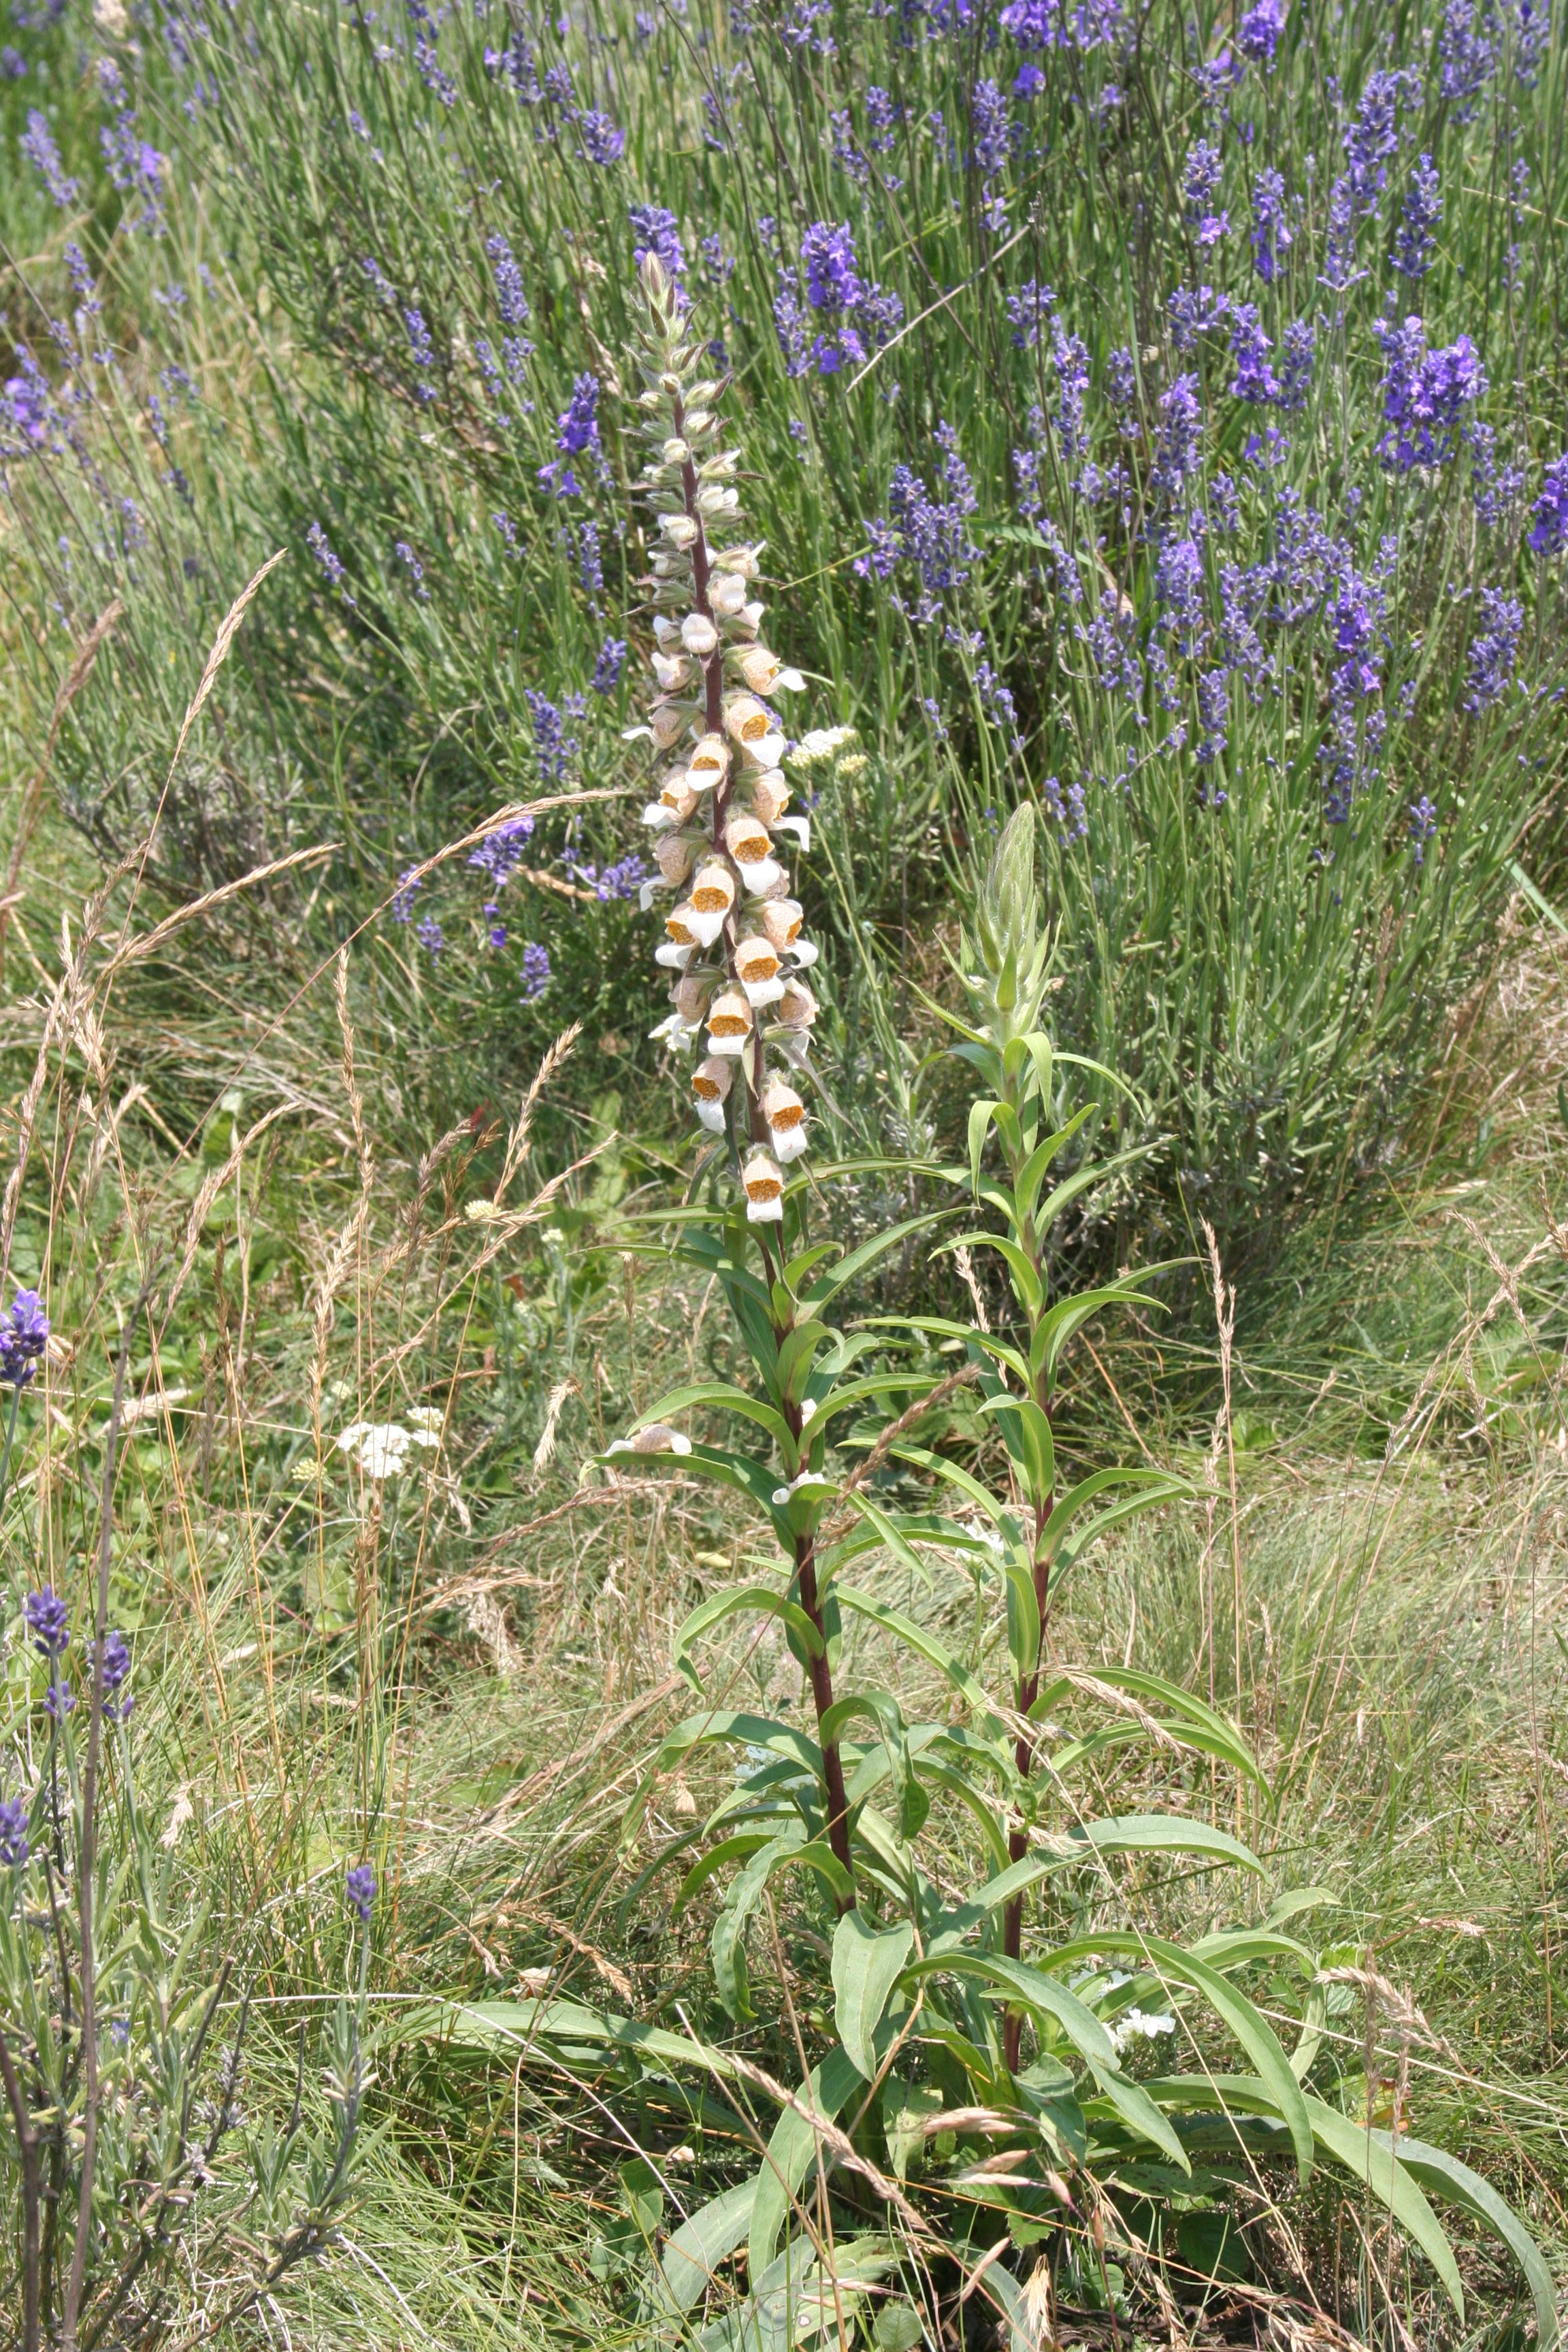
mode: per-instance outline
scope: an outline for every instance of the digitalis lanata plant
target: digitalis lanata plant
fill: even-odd
[[[674,974],[671,1013],[655,1033],[676,1050],[700,1051],[691,1080],[696,1113],[704,1129],[731,1139],[752,1223],[782,1221],[784,1168],[806,1150],[805,1106],[787,1074],[804,1066],[818,1004],[804,975],[816,960],[781,851],[809,846],[809,819],[788,812],[791,792],[782,766],[787,740],[773,698],[805,683],[761,641],[763,607],[753,596],[762,549],[744,536],[735,449],[723,447],[716,404],[724,387],[700,375],[705,353],[688,335],[684,298],[656,254],[646,255],[639,273],[648,317],[640,349],[647,380],[637,402],[652,452],[642,476],[656,527],[654,697],[644,734],[667,763],[647,814],[661,884],[683,894],[668,917],[656,961]]]

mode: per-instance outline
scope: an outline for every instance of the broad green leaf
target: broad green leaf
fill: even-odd
[[[1148,1853],[1169,1852],[1204,1854],[1216,1861],[1237,1864],[1265,1876],[1264,1866],[1247,1846],[1226,1832],[1198,1821],[1166,1815],[1132,1815],[1094,1822],[1066,1833],[1068,1844],[1091,1846],[1100,1853]]]
[[[899,1444],[890,1448],[891,1458],[905,1461],[950,1485],[967,1496],[992,1522],[1017,1538],[1021,1533],[1016,1519],[1000,1505],[982,1481],[962,1465],[919,1445]]]
[[[1118,1486],[1139,1489],[1138,1505],[1148,1504],[1190,1491],[1189,1482],[1170,1474],[1131,1465],[1107,1468],[1089,1475],[1068,1490],[1051,1511],[1041,1535],[1042,1547],[1048,1552],[1054,1551],[1071,1522],[1090,1500],[1100,1494]]]
[[[755,2182],[749,2238],[748,2260],[752,2280],[759,2282],[773,2259],[794,2198],[816,2157],[821,2138],[810,2116],[834,2121],[865,2079],[846,2050],[837,2045],[810,2074],[809,2081],[797,2095],[806,2113],[786,2107],[774,2128]]]
[[[1261,1787],[1265,1778],[1236,1727],[1195,1694],[1167,1679],[1140,1668],[1107,1664],[1094,1668],[1095,1680],[1136,1697],[1165,1706],[1175,1715],[1205,1728],[1225,1745],[1208,1751],[1217,1753],[1235,1751],[1237,1757],[1247,1759],[1242,1768]],[[1054,1686],[1053,1705],[1057,1704],[1075,1687],[1066,1679]]]
[[[728,1742],[763,1748],[795,1762],[820,1779],[822,1771],[821,1748],[794,1726],[744,1711],[716,1707],[683,1720],[665,1737],[652,1768],[656,1774],[670,1770],[696,1747]]]
[[[774,1832],[772,1829],[738,1832],[724,1840],[697,1863],[683,1880],[671,1907],[670,1917],[673,1922],[690,1899],[718,1871],[734,1861],[743,1861],[773,1842]]]
[[[909,2084],[897,2076],[889,2076],[881,2094],[881,2110],[884,2132],[894,2176],[901,2182],[907,2179],[910,2163],[923,2146],[926,2136],[922,2127],[926,2119],[942,2110],[942,2095],[934,2085]]]
[[[846,1913],[836,1929],[832,1960],[836,2027],[847,2053],[868,2083],[878,2072],[873,2039],[914,1941],[914,1927],[908,1919],[879,1932],[858,1910]]]
[[[773,1407],[731,1382],[713,1381],[692,1384],[671,1391],[656,1404],[638,1415],[634,1428],[655,1423],[700,1407],[713,1408],[747,1419],[771,1434],[786,1456],[793,1452],[795,1442],[783,1415]]]
[[[949,1252],[962,1247],[993,1249],[1003,1257],[1009,1269],[1019,1305],[1031,1318],[1040,1311],[1044,1297],[1042,1281],[1034,1262],[1019,1244],[1005,1236],[984,1232],[973,1232],[942,1244],[942,1251]]]
[[[1015,1216],[1020,1226],[1033,1217],[1044,1177],[1054,1160],[1099,1107],[1091,1103],[1080,1108],[1064,1127],[1040,1142],[1030,1154],[1020,1172],[1015,1190]]]
[[[701,1685],[689,1663],[689,1652],[699,1642],[731,1616],[745,1612],[772,1616],[787,1625],[813,1659],[822,1654],[822,1639],[804,1609],[767,1585],[731,1589],[703,1602],[686,1620],[676,1635],[671,1659],[677,1670],[701,1693]]]
[[[662,2264],[664,2282],[677,2311],[684,2313],[693,2307],[714,2283],[718,2268],[746,2238],[750,2223],[755,2183],[749,2179],[710,2201],[672,2234],[663,2252]]]
[[[941,1318],[883,1317],[872,1319],[874,1327],[912,1330],[930,1336],[963,1341],[973,1355],[984,1356],[1012,1371],[1026,1390],[1030,1386],[1027,1360],[1021,1351],[1003,1339],[977,1332],[973,1326]]]
[[[814,1309],[823,1307],[879,1256],[900,1244],[907,1238],[954,1212],[948,1209],[931,1210],[889,1228],[858,1246],[825,1275],[819,1276],[802,1296],[803,1302]]]
[[[1562,2340],[1553,2275],[1534,2240],[1512,2210],[1483,2178],[1452,2155],[1420,2141],[1402,2138],[1397,2144],[1397,2161],[1424,2189],[1455,2203],[1491,2228],[1509,2248],[1524,2274],[1534,2307],[1537,2328],[1537,2352],[1555,2352]]]
[[[1387,2133],[1372,2131],[1314,2097],[1303,2100],[1311,2127],[1321,2145],[1370,2189],[1390,2210],[1428,2257],[1463,2323],[1465,2307],[1462,2285],[1450,2242],[1424,2193],[1403,2161],[1396,2158]]]
[[[1064,1948],[1055,1957],[1059,1963],[1087,1945],[1098,1953],[1131,1958],[1163,1982],[1173,1981],[1201,1992],[1250,2059],[1290,2132],[1301,2179],[1309,2178],[1312,2158],[1312,2128],[1302,2093],[1276,2033],[1253,2003],[1216,1969],[1187,1949],[1150,1935],[1105,1930]]]
[[[972,1104],[968,1117],[967,1132],[972,1189],[978,1195],[980,1189],[980,1165],[990,1127],[999,1107],[995,1100],[981,1099]]]
[[[1055,1485],[1055,1440],[1047,1416],[1033,1399],[1003,1392],[984,1398],[977,1408],[980,1412],[994,1414],[1000,1423],[1009,1454],[1021,1475],[1027,1501],[1037,1510],[1048,1507]]]

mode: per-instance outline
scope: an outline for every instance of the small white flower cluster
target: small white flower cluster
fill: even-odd
[[[1110,2038],[1119,2055],[1131,2042],[1140,2039],[1152,2042],[1161,2036],[1175,2032],[1175,2021],[1173,2015],[1147,2013],[1135,2005],[1129,2008],[1109,2029]]]
[[[409,1465],[409,1449],[439,1450],[444,1415],[432,1408],[414,1408],[406,1415],[410,1427],[398,1423],[381,1424],[356,1423],[348,1425],[334,1441],[339,1451],[351,1458],[366,1476],[377,1483],[402,1475]]]
[[[640,405],[652,450],[642,482],[656,520],[654,698],[643,734],[670,761],[645,814],[660,879],[645,887],[644,903],[661,887],[680,892],[655,960],[674,974],[671,1014],[652,1033],[674,1049],[705,1045],[692,1076],[693,1104],[703,1129],[722,1135],[733,1114],[749,1220],[762,1224],[783,1219],[784,1168],[806,1150],[805,1106],[785,1075],[804,1067],[818,1005],[804,976],[818,951],[801,936],[802,911],[779,854],[782,835],[809,849],[809,819],[787,813],[792,794],[783,766],[787,740],[771,698],[805,684],[760,639],[763,607],[752,595],[762,548],[742,538],[736,450],[722,448],[714,404],[722,387],[696,376],[702,354],[689,343],[681,299],[656,256],[648,255],[640,272],[649,316]]]

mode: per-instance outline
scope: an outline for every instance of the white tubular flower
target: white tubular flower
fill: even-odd
[[[742,1183],[746,1197],[748,1221],[752,1223],[782,1223],[784,1180],[780,1168],[767,1151],[757,1150],[747,1160],[742,1173]]]
[[[803,1155],[807,1147],[805,1105],[797,1093],[784,1081],[774,1076],[764,1089],[760,1104],[769,1129],[770,1137],[777,1160],[785,1165]]]
[[[695,856],[695,845],[688,835],[669,832],[662,835],[653,845],[653,855],[664,881],[674,887],[685,882],[691,872]]]
[[[736,900],[736,884],[730,867],[721,859],[714,857],[705,861],[697,872],[690,895],[693,907],[705,915],[717,909],[721,922]]]
[[[752,1010],[743,989],[731,987],[721,992],[708,1010],[708,1048],[710,1055],[721,1057],[737,1057],[742,1053],[752,1031],[753,1020]]]
[[[655,1423],[647,1425],[638,1431],[631,1441],[629,1450],[635,1454],[645,1455],[670,1454],[679,1456],[689,1455],[691,1451],[691,1441],[689,1437],[664,1423]]]
[[[717,733],[707,733],[700,739],[690,757],[688,772],[696,789],[705,790],[720,782],[728,771],[730,753],[722,736]]]
[[[737,975],[750,996],[752,988],[768,984],[777,980],[781,967],[778,954],[765,936],[750,936],[741,940],[735,949],[733,961]]]
[[[731,1090],[735,1066],[731,1059],[710,1055],[697,1066],[693,1074],[692,1087],[698,1117],[704,1129],[710,1132],[722,1133],[725,1126],[725,1103]]]
[[[698,1033],[696,1029],[682,1020],[679,1012],[671,1013],[648,1033],[650,1041],[662,1043],[671,1050],[689,1052]]]
[[[787,736],[767,697],[800,688],[803,677],[759,638],[764,608],[756,590],[764,544],[741,539],[741,454],[723,446],[717,383],[699,381],[700,338],[661,263],[647,256],[638,272],[647,314],[638,350],[642,494],[651,510],[652,690],[646,728],[666,767],[647,814],[656,869],[640,896],[668,888],[677,898],[654,960],[670,977],[670,1013],[653,1034],[674,1049],[698,1045],[690,1097],[700,1128],[740,1147],[748,1219],[763,1227],[784,1218],[784,1170],[806,1150],[806,1108],[788,1074],[805,1066],[817,1003],[798,974],[816,951],[800,938],[801,915],[775,837],[783,830],[806,839],[805,821],[787,814],[797,786],[783,771]],[[674,1451],[676,1433],[652,1430],[620,1445]]]
[[[725,725],[731,737],[743,746],[753,747],[773,734],[775,723],[773,716],[763,703],[749,694],[738,694],[728,698],[724,711]],[[770,760],[766,764],[777,764]]]
[[[735,863],[750,892],[761,896],[778,877],[782,870],[773,856],[772,838],[766,827],[753,815],[739,812],[727,819],[724,830],[725,847]]]
[[[797,901],[786,897],[767,901],[760,910],[762,928],[769,941],[780,953],[794,947],[799,937],[803,919],[803,909]]]
[[[782,666],[777,656],[757,644],[730,650],[730,664],[754,695],[767,695],[773,690],[781,675]]]
[[[764,825],[773,826],[787,806],[792,793],[782,770],[764,771],[751,782],[751,800],[753,813]]]
[[[666,918],[666,929],[672,945],[689,952],[696,948],[711,946],[722,929],[727,908],[699,908],[689,898]]]
[[[672,825],[683,824],[692,814],[698,804],[699,793],[687,771],[673,771],[665,778],[657,805],[664,814],[665,822]]]

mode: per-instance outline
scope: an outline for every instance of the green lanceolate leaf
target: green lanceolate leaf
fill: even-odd
[[[1204,1752],[1225,1755],[1259,1786],[1266,1785],[1262,1772],[1236,1727],[1194,1694],[1163,1677],[1138,1668],[1107,1665],[1095,1668],[1095,1680],[1140,1699],[1164,1706],[1179,1720],[1170,1727],[1181,1737],[1181,1718],[1209,1734],[1213,1745],[1205,1744]],[[1067,1697],[1075,1686],[1069,1679],[1062,1679],[1042,1693],[1037,1706],[1043,1714]]]
[[[801,2108],[786,2108],[771,2136],[763,2165],[755,2178],[748,2251],[749,2268],[753,2280],[760,2280],[773,2260],[794,2199],[822,2143],[811,2116],[835,2121],[850,2096],[864,2088],[865,2078],[846,2050],[839,2045],[811,2072],[808,2083],[797,2095]]]
[[[1052,1510],[1040,1537],[1042,1547],[1048,1554],[1057,1550],[1073,1520],[1100,1494],[1118,1486],[1137,1490],[1127,1509],[1143,1508],[1173,1496],[1190,1493],[1190,1483],[1175,1475],[1131,1465],[1100,1470],[1079,1481],[1065,1494]]]
[[[681,1884],[671,1907],[670,1917],[673,1922],[686,1905],[718,1871],[733,1862],[745,1860],[772,1842],[774,1832],[769,1829],[738,1832],[724,1840],[694,1865]]]
[[[984,1232],[973,1232],[943,1244],[943,1250],[986,1248],[996,1251],[1005,1261],[1020,1308],[1033,1320],[1043,1306],[1044,1291],[1040,1276],[1030,1255],[1019,1244],[1005,1236]]]
[[[802,1295],[802,1303],[815,1310],[823,1307],[882,1255],[900,1245],[907,1238],[952,1212],[946,1209],[930,1211],[904,1221],[859,1245],[826,1274],[819,1276]]]
[[[1449,2153],[1416,2140],[1402,2139],[1397,2144],[1397,2161],[1425,2190],[1453,2202],[1491,2228],[1508,2247],[1523,2273],[1536,2313],[1537,2352],[1556,2352],[1562,2341],[1552,2272],[1524,2224],[1484,2179]]]
[[[846,2053],[867,2081],[873,2080],[878,2070],[873,2039],[912,1947],[915,1928],[906,1920],[879,1932],[856,1910],[844,1915],[835,1933],[832,1964],[836,2026]]]
[[[1067,1832],[1063,1843],[1071,1847],[1090,1847],[1101,1853],[1151,1853],[1163,1852],[1202,1854],[1215,1861],[1236,1864],[1265,1876],[1265,1867],[1250,1849],[1229,1833],[1198,1821],[1166,1815],[1134,1815],[1093,1822]]]
[[[1031,1399],[1001,1392],[983,1398],[976,1410],[995,1416],[1027,1501],[1037,1511],[1048,1506],[1055,1486],[1055,1445],[1049,1420],[1040,1406]]]
[[[689,1655],[693,1647],[729,1618],[741,1612],[773,1616],[785,1625],[812,1659],[822,1654],[822,1639],[805,1610],[770,1586],[759,1585],[733,1589],[705,1601],[689,1616],[677,1633],[671,1657],[676,1669],[701,1694],[701,1684]]]
[[[825,1747],[837,1743],[844,1727],[858,1717],[868,1717],[877,1725],[898,1802],[900,1835],[907,1842],[917,1836],[929,1815],[930,1801],[916,1777],[907,1727],[898,1702],[887,1694],[865,1693],[849,1696],[835,1703],[819,1720],[819,1732]]]
[[[712,1408],[747,1419],[773,1437],[787,1460],[794,1454],[795,1441],[782,1414],[774,1408],[733,1383],[711,1381],[676,1389],[638,1416],[634,1427],[658,1423],[698,1408]]]
[[[677,2313],[690,2310],[716,2283],[717,2269],[746,2238],[750,2224],[755,2183],[749,2179],[704,2205],[672,2234],[664,2250],[661,2265],[665,2286]]]
[[[1305,2099],[1274,2030],[1251,2001],[1215,1967],[1191,1951],[1151,1935],[1101,1930],[1060,1951],[1060,1959],[1093,1952],[1132,1958],[1164,1985],[1179,1984],[1199,1991],[1251,2060],[1289,2131],[1302,2181],[1310,2176],[1313,2151],[1312,2129]]]
[[[1012,1213],[1020,1227],[1033,1217],[1044,1178],[1053,1161],[1099,1107],[1091,1103],[1077,1112],[1066,1126],[1037,1145],[1021,1169],[1014,1191]]]

